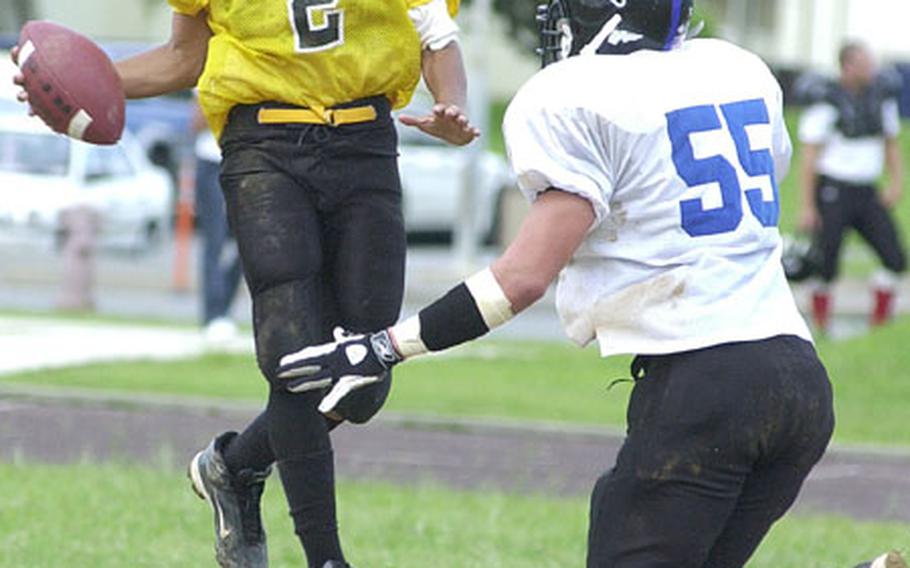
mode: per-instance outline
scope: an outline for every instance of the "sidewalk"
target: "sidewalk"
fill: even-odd
[[[95,296],[97,314],[101,315],[158,320],[165,322],[198,325],[200,305],[195,259],[198,251],[195,243],[189,255],[185,286],[178,286],[174,276],[175,269],[173,243],[167,243],[151,253],[137,256],[104,252],[97,256]],[[63,276],[60,260],[47,244],[32,242],[4,242],[0,238],[0,309],[13,309],[18,311],[49,312],[55,308]],[[482,252],[474,263],[463,266],[447,246],[424,246],[410,249],[402,315],[412,315],[423,305],[440,296],[466,276],[492,261],[496,253],[493,249]],[[499,337],[560,340],[564,337],[553,307],[553,292],[521,316],[521,325],[508,326],[496,332]],[[246,288],[242,286],[231,312],[235,320],[241,324],[250,323],[251,303]]]
[[[0,374],[47,368],[55,368],[101,361],[148,359],[163,360],[197,356],[216,348],[221,351],[253,352],[253,341],[250,335],[240,335],[230,341],[216,345],[206,342],[201,332],[191,328],[134,325],[33,317],[8,317],[0,317]]]
[[[198,243],[193,243],[183,271],[186,281],[177,283],[174,272],[181,272],[175,262],[174,243],[166,240],[157,250],[140,255],[106,252],[98,253],[96,265],[96,275],[99,309],[104,312],[125,315],[175,316],[175,320],[195,322],[198,305],[197,265]],[[0,240],[0,308],[51,309],[63,275],[60,259],[47,242],[12,242]],[[419,306],[434,299],[456,284],[459,280],[492,262],[500,251],[493,249],[482,249],[474,260],[466,264],[460,261],[449,246],[409,246],[406,273],[405,305]],[[866,314],[872,300],[865,280],[844,278],[835,287],[835,309],[839,314]],[[899,288],[897,309],[902,313],[910,313],[910,278],[904,278]],[[801,305],[805,305],[809,294],[807,284],[794,286],[794,291]],[[238,311],[248,315],[248,298],[241,294]],[[541,308],[551,309],[554,297],[551,291],[540,304]],[[146,299],[146,306],[128,304],[127,299]]]

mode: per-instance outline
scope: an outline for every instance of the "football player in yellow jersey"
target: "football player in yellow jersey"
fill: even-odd
[[[239,246],[245,277],[252,296],[258,365],[270,384],[267,408],[242,433],[224,432],[193,459],[189,469],[194,489],[215,509],[216,557],[221,566],[250,568],[268,566],[265,536],[261,525],[259,499],[272,464],[276,462],[294,523],[310,568],[347,568],[337,533],[332,447],[328,432],[342,421],[364,422],[377,412],[389,392],[390,376],[361,390],[325,416],[317,409],[324,392],[292,394],[275,375],[281,354],[332,340],[335,326],[361,332],[394,324],[399,314],[403,290],[405,243],[397,162],[397,137],[390,110],[407,105],[421,74],[437,102],[429,116],[401,117],[402,122],[454,144],[467,144],[479,134],[464,115],[466,79],[452,15],[459,2],[440,0],[169,0],[174,12],[168,43],[116,64],[128,98],[153,96],[198,85],[204,113],[220,139],[223,157],[221,178],[230,224]]]

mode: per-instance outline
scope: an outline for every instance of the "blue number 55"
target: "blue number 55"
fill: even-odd
[[[720,154],[702,159],[695,159],[691,138],[691,134],[724,129],[715,105],[703,105],[681,109],[667,114],[668,131],[673,151],[673,161],[679,175],[690,188],[715,182],[720,186],[722,201],[721,208],[705,209],[701,198],[680,201],[682,228],[692,237],[720,234],[736,230],[743,218],[742,189],[734,165]],[[778,188],[772,155],[768,149],[752,150],[746,129],[748,125],[771,124],[764,100],[755,99],[720,105],[720,111],[726,120],[727,130],[735,145],[739,163],[745,173],[752,177],[769,176],[773,192],[773,200],[765,202],[760,188],[745,189],[745,196],[752,214],[766,227],[776,226],[779,218]]]

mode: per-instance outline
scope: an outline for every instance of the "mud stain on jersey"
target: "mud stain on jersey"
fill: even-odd
[[[656,306],[668,304],[671,308],[675,308],[679,299],[685,295],[687,288],[687,283],[683,271],[677,270],[626,288],[615,294],[597,301],[592,309],[592,322],[595,329],[622,329],[638,327],[636,322],[640,321],[647,311]]]
[[[619,240],[619,232],[628,222],[628,212],[624,207],[624,203],[617,201],[610,204],[610,212],[603,222],[602,227],[603,234],[605,239],[610,242],[615,242]]]

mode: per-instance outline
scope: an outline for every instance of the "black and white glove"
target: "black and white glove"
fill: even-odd
[[[403,359],[394,348],[388,330],[367,334],[351,334],[339,327],[334,330],[335,341],[321,345],[305,347],[299,351],[282,356],[279,363],[278,377],[287,380],[287,391],[298,393],[330,387],[330,391],[323,399],[319,406],[320,412],[326,413],[331,411],[351,392],[377,382],[384,380],[386,371]]]

